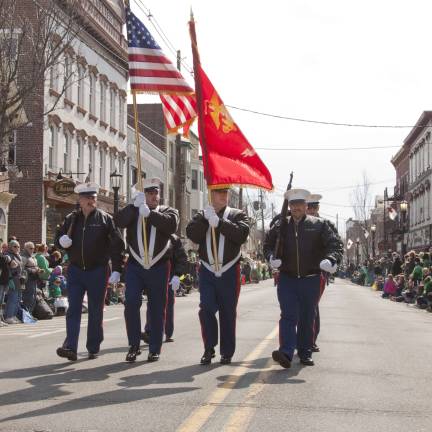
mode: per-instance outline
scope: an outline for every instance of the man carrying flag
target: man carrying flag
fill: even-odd
[[[214,205],[209,205],[201,212],[197,213],[193,219],[188,225],[186,231],[188,238],[199,245],[199,256],[202,264],[199,271],[200,305],[199,316],[205,351],[201,359],[201,364],[209,364],[215,355],[214,349],[218,341],[218,326],[216,314],[219,310],[220,341],[221,364],[226,364],[230,363],[235,350],[236,311],[240,289],[240,269],[241,245],[246,241],[249,234],[249,225],[247,216],[243,211],[228,207],[229,189],[211,190],[211,201]],[[211,243],[211,233],[212,227],[216,232],[217,258],[213,255]],[[217,261],[219,266],[215,265]]]
[[[210,205],[196,215],[186,228],[187,235],[191,240],[199,245],[199,254],[201,262],[199,281],[200,287],[200,307],[199,314],[205,351],[201,359],[201,364],[209,364],[215,355],[214,348],[217,343],[217,322],[215,314],[219,311],[221,338],[221,363],[226,364],[230,363],[235,349],[235,330],[236,310],[240,286],[240,273],[239,260],[241,256],[241,246],[247,239],[249,232],[248,218],[242,210],[230,208],[228,202],[230,185],[251,185],[271,190],[273,187],[270,173],[232,118],[200,64],[193,18],[191,18],[190,28],[194,65],[195,88],[199,135],[203,158],[204,172],[209,189]]]

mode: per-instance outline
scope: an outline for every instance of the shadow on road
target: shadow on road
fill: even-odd
[[[235,389],[242,389],[250,387],[253,383],[260,382],[264,382],[267,384],[301,384],[307,382],[302,379],[295,379],[294,377],[302,370],[302,365],[294,363],[290,369],[282,369],[284,368],[273,370],[263,371],[269,359],[268,357],[265,358],[260,358],[246,364],[247,367],[253,368],[258,370],[249,372],[241,376],[240,380],[237,375],[223,375],[216,378],[220,381],[217,387],[227,387]],[[241,364],[245,365],[245,363],[232,363],[232,367]]]

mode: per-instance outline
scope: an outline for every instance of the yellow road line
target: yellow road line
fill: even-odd
[[[278,332],[278,326],[276,326],[257,346],[232,373],[227,381],[225,382],[211,394],[205,404],[194,410],[188,418],[181,424],[177,430],[179,432],[195,432],[199,431],[216,409],[219,404],[224,401],[240,379],[250,370],[248,363],[257,359],[266,348],[269,343],[274,339]]]
[[[239,432],[246,431],[253,416],[255,414],[256,408],[249,406],[242,406],[235,410],[231,415],[228,421],[223,428],[223,432]],[[274,362],[271,358],[267,363],[264,370],[261,371],[255,382],[251,384],[248,392],[242,403],[248,404],[263,390],[266,385],[265,379],[271,370],[275,370]]]

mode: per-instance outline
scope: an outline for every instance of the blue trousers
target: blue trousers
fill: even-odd
[[[169,285],[168,290],[167,304],[166,307],[165,324],[164,329],[166,338],[171,338],[173,334],[174,330],[174,313],[175,295],[173,289]],[[150,334],[151,330],[150,305],[147,301],[146,319],[146,323],[144,329],[146,333]]]
[[[277,291],[278,299],[281,311],[281,316],[279,322],[279,341],[280,345],[279,349],[292,359],[296,346],[300,358],[311,357],[313,344],[315,339],[314,334],[314,325],[317,307],[320,295],[320,279],[319,275],[310,277],[300,278],[290,277],[281,271]]]
[[[201,327],[201,331],[205,349],[212,349],[218,344],[218,325],[216,314],[219,311],[220,343],[220,354],[228,357],[232,357],[235,351],[236,335],[236,312],[240,290],[240,265],[236,264],[223,273],[221,277],[217,277],[202,265],[199,272],[200,303],[199,316]]]
[[[19,289],[9,289],[7,293],[7,300],[5,308],[5,319],[9,318],[16,317],[18,312],[20,308],[20,303],[22,295],[22,291]]]
[[[107,284],[108,268],[104,265],[91,270],[83,270],[71,264],[68,269],[67,275],[68,287],[68,295],[69,307],[66,316],[66,325],[67,335],[63,346],[77,352],[81,320],[83,299],[86,292],[88,300],[88,316],[87,339],[86,347],[89,353],[98,353],[103,339],[103,313]]]
[[[124,312],[129,345],[139,346],[141,333],[141,323],[140,310],[142,303],[142,293],[145,288],[148,296],[149,315],[151,326],[149,348],[149,352],[159,354],[161,350],[166,310],[168,285],[171,265],[169,261],[155,264],[154,266],[147,270],[133,260],[130,260],[127,265],[125,279],[126,284],[125,297],[125,310]]]

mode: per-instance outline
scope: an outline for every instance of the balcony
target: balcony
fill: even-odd
[[[122,12],[114,10],[112,6],[105,0],[81,0],[81,12],[80,14],[89,32],[99,40],[104,43],[109,45],[110,48],[126,62],[127,60],[127,42],[123,35],[122,30],[124,22],[123,16],[118,13]]]

